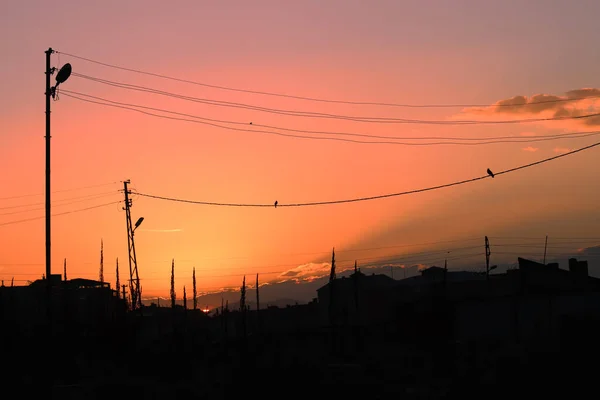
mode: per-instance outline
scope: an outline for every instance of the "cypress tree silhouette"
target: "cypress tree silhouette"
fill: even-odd
[[[120,282],[119,271],[119,267],[118,256],[116,259],[116,286],[117,298],[121,297],[120,296],[119,294]]]
[[[11,280],[11,287],[14,287],[14,277],[12,277]]]
[[[183,287],[183,307],[185,311],[187,308],[187,297],[185,285]]]
[[[104,282],[103,267],[103,241],[101,238],[101,245],[100,260],[99,279],[99,281],[103,283]]]
[[[171,287],[170,291],[171,303],[171,307],[174,308],[175,308],[176,296],[175,289],[174,270],[174,259],[172,259],[172,263],[171,280]]]
[[[246,293],[245,274],[243,278],[243,283],[241,288],[240,307],[242,322],[242,331],[244,339],[245,339],[247,335],[246,324],[246,313],[247,309],[246,304]]]
[[[335,249],[333,248],[330,274],[329,283],[329,315],[330,323],[333,323],[333,314],[334,294],[334,282],[336,278],[335,265]]]
[[[257,309],[257,313],[260,309],[260,305],[259,290],[259,274],[257,274],[256,277],[256,293]]]
[[[243,278],[243,283],[241,288],[240,307],[240,311],[244,312],[246,309],[246,291],[245,278],[245,274]]]
[[[195,267],[193,267],[193,309],[196,310],[197,308],[197,291],[196,280]]]
[[[67,281],[67,260],[65,257],[64,261],[63,272],[63,280],[66,281]]]
[[[358,281],[359,277],[357,265],[357,261],[355,259],[354,270],[354,276],[353,274],[354,282],[354,289],[355,305],[357,312],[359,308],[359,303],[358,292],[359,286]]]

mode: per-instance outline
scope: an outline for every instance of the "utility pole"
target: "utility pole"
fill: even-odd
[[[546,235],[545,244],[544,253],[543,264],[546,265],[546,253],[547,249],[548,235]]]
[[[54,68],[51,68],[51,54],[55,53],[51,47],[45,51],[46,57],[46,79],[45,102],[45,112],[46,116],[45,127],[46,132],[45,135],[45,190],[45,219],[46,271],[47,283],[50,292],[51,280],[51,200],[50,161],[50,149],[51,127],[50,129],[51,97],[52,93],[50,76],[54,73]]]
[[[133,226],[131,220],[131,214],[130,209],[132,205],[132,200],[128,198],[130,193],[128,186],[131,180],[127,180],[123,182],[124,186],[125,205],[127,228],[128,239],[129,263],[130,277],[129,281],[130,285],[131,309],[141,308],[141,294],[135,247],[134,238],[134,231],[141,222],[141,217],[136,224],[136,227]]]
[[[116,288],[117,298],[119,298],[120,279],[119,274],[119,269],[118,256],[116,259],[116,282],[115,286]]]
[[[486,280],[489,280],[489,270],[490,272],[489,263],[491,253],[490,248],[489,241],[487,236],[485,236],[485,244],[486,264]]]
[[[50,169],[51,164],[50,160],[50,147],[51,131],[50,126],[51,116],[50,97],[55,98],[56,91],[58,86],[67,80],[71,73],[71,65],[66,63],[59,71],[56,77],[56,85],[52,87],[50,76],[57,70],[51,66],[51,56],[55,51],[51,48],[45,51],[45,61],[46,66],[45,71],[46,78],[45,87],[45,166],[45,259],[46,272],[45,275],[47,291],[47,309],[48,325],[51,331],[52,315],[51,305],[52,297],[52,291],[51,287],[52,283],[51,268],[51,192]]]

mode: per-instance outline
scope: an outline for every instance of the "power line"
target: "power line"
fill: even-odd
[[[446,258],[449,261],[456,260],[477,255],[481,255],[481,253],[456,254],[447,257],[448,251],[444,250],[442,251],[436,251],[386,256],[355,258],[349,258],[336,261],[336,265],[346,265],[348,268],[353,265],[354,261],[365,262],[365,267],[370,267],[374,268],[387,266],[391,264],[408,263],[413,264],[418,261],[421,264],[441,261]],[[261,266],[251,266],[238,269],[253,270],[260,270],[260,274],[281,274],[294,271],[294,267],[298,267],[297,263],[281,265]],[[222,270],[221,268],[208,269],[197,269],[197,271],[203,274],[199,276],[206,278],[209,277],[218,277],[241,276],[245,274],[239,273],[234,273],[214,275],[207,275],[202,273],[207,272]],[[454,253],[481,247],[479,246],[466,247],[449,250]],[[37,273],[16,273],[15,276],[37,276]],[[149,278],[147,277],[141,280],[160,280],[163,278]],[[76,271],[70,273],[75,275],[92,274],[90,273],[79,273]],[[277,270],[265,271],[264,268],[278,268]],[[329,268],[324,266],[323,271]]]
[[[92,195],[81,196],[58,200],[54,200],[55,206],[62,206],[79,202],[91,200],[106,197],[110,195],[118,194],[118,190],[114,192],[105,192]],[[0,210],[15,209],[26,207],[37,206],[43,205],[43,202],[39,202],[37,203],[33,203],[16,205],[10,206],[0,207]],[[15,214],[20,213],[34,211],[44,209],[44,207],[37,207],[37,208],[25,210],[21,210],[4,213],[0,213],[0,216],[3,215]]]
[[[401,192],[373,196],[339,200],[300,203],[282,204],[277,203],[277,207],[297,207],[308,206],[327,205],[358,202],[372,200],[394,197],[430,191],[464,184],[492,177],[489,175],[485,175],[470,179],[424,188]],[[242,207],[274,207],[274,204],[225,203],[188,200],[170,197],[153,195],[137,192],[134,193],[140,196],[163,200],[193,204],[219,206]],[[600,145],[600,141],[591,145],[587,146],[565,153],[538,161],[495,173],[496,176],[513,172],[551,161],[593,148]]]
[[[79,209],[58,213],[52,214],[52,216],[59,216],[89,210],[106,206],[120,203],[122,201],[118,201],[114,202],[111,202],[85,208]],[[36,217],[18,220],[1,223],[0,222],[0,226],[2,226],[20,223],[32,221],[42,219],[46,216],[39,216],[41,217]]]
[[[361,248],[342,248],[336,252],[341,255],[348,253],[390,249],[404,248],[426,246],[438,246],[444,244],[461,243],[465,243],[481,240],[481,236],[460,239],[385,246]],[[475,249],[482,246],[477,245],[426,251],[420,252],[412,252],[394,256],[384,256],[361,258],[349,258],[346,260],[338,260],[339,263],[346,262],[352,262],[356,260],[388,259],[390,257],[401,257],[405,260],[412,258],[418,258],[444,254],[449,252],[453,254],[460,251]],[[591,238],[553,238],[553,240],[563,239],[571,241],[548,246],[549,249],[573,249],[578,245],[584,245],[593,242],[600,241],[600,238]],[[227,257],[191,259],[178,259],[179,264],[180,262],[192,263],[197,266],[202,265],[202,262],[209,261],[218,261],[248,259],[256,259],[258,256],[247,256],[245,257]],[[311,256],[318,255],[327,256],[331,254],[330,249],[328,251],[274,254],[262,256],[258,258],[269,258],[276,257],[287,258],[293,256]],[[530,248],[544,247],[544,243],[538,244],[522,242],[524,243],[495,243],[491,247],[501,247]],[[300,265],[296,264],[283,264],[240,267],[246,269],[292,267],[296,267]],[[0,266],[39,266],[44,265],[43,263],[0,263]],[[527,239],[539,239],[543,240],[543,237],[490,237],[490,239],[516,240]],[[161,260],[146,260],[146,263],[162,263],[170,265],[171,259],[165,259]],[[80,265],[96,265],[96,262],[87,262],[77,263]],[[198,271],[207,271],[207,269],[200,267]],[[312,264],[322,264],[318,261],[313,261]],[[32,275],[27,273],[20,273],[17,275]],[[223,270],[223,266],[215,269]],[[321,263],[327,264],[328,260]]]
[[[114,181],[116,182],[111,182],[100,184],[80,187],[55,191],[50,192],[53,193],[60,193],[72,191],[82,190],[91,188],[95,188],[105,186],[111,185],[119,183],[118,181]],[[0,200],[5,200],[21,198],[37,196],[42,196],[45,194],[43,193],[35,193],[37,194],[32,194],[13,196],[0,198]]]
[[[568,102],[600,97],[600,96],[592,96],[555,99],[538,101],[521,104],[495,104],[491,105],[487,104],[409,104],[378,102],[354,101],[327,99],[270,92],[236,88],[198,82],[140,70],[136,69],[128,68],[98,61],[72,54],[55,51],[57,53],[92,63],[107,67],[170,80],[205,87],[216,89],[243,93],[254,94],[286,98],[327,103],[331,103],[355,105],[365,105],[395,107],[412,108],[454,108],[477,107],[489,107],[508,108],[523,107],[533,105]]]
[[[386,141],[366,141],[340,138],[299,135],[257,129],[237,128],[204,121],[218,121],[224,123],[249,126],[249,124],[232,121],[215,120],[158,108],[142,106],[136,104],[124,103],[63,89],[63,95],[80,101],[128,110],[155,117],[178,121],[190,122],[238,132],[258,133],[303,139],[328,140],[364,144],[385,144],[407,146],[423,146],[446,145],[468,146],[504,143],[530,143],[566,139],[576,139],[599,135],[600,131],[584,132],[576,132],[554,135],[544,135],[533,138],[524,137],[518,138],[511,136],[498,137],[502,140],[494,140],[483,142],[435,142],[421,143]],[[433,137],[417,138],[386,136],[379,136],[354,133],[336,132],[316,131],[282,128],[265,125],[251,125],[258,127],[267,127],[289,131],[319,134],[354,136],[391,139],[418,140],[431,140],[435,139],[446,140],[482,140],[495,138],[451,138]],[[170,114],[187,116],[196,119],[173,117],[157,114],[132,107],[154,110]],[[84,96],[102,101],[86,99],[73,94]],[[512,140],[503,140],[503,138],[512,138]]]
[[[477,240],[481,240],[481,236],[469,238],[418,243],[372,247],[366,248],[341,248],[337,253],[342,254],[349,252],[361,252],[377,250],[425,246],[456,243],[471,242]],[[256,255],[251,256],[241,257],[233,257],[205,258],[190,260],[192,259],[178,259],[178,262],[189,262],[200,263],[206,261],[220,261],[229,260],[252,259],[257,259]],[[259,256],[259,258],[286,257],[296,256],[331,255],[329,249],[328,251],[293,253],[272,254],[265,256]],[[18,265],[23,266],[28,266],[45,265],[41,263],[0,264],[0,266],[14,266]],[[165,259],[163,260],[146,260],[145,263],[170,263],[171,259]],[[96,262],[86,262],[82,264],[96,265]],[[416,253],[408,253],[412,255]]]
[[[534,122],[585,119],[600,116],[600,113],[596,113],[576,116],[565,116],[521,119],[505,120],[493,120],[487,121],[479,120],[460,120],[456,121],[440,120],[429,120],[387,117],[350,116],[346,115],[315,112],[280,109],[266,107],[256,106],[249,104],[200,98],[173,93],[136,85],[106,80],[99,78],[87,76],[82,74],[74,73],[73,76],[124,89],[156,94],[188,101],[215,106],[244,109],[274,114],[298,117],[334,119],[344,120],[367,123],[402,124],[456,125],[506,124]]]
[[[216,124],[221,123],[248,126],[250,124],[244,122],[212,119],[190,114],[177,112],[160,108],[149,107],[136,104],[119,102],[87,94],[67,90],[63,90],[65,96],[81,101],[139,112],[146,115],[168,119],[202,124],[228,130],[244,132],[269,134],[296,138],[345,141],[354,143],[373,144],[391,144],[409,146],[454,145],[482,145],[504,143],[528,143],[566,139],[575,139],[599,135],[600,131],[578,132],[550,135],[542,135],[534,137],[520,137],[510,136],[470,138],[458,137],[410,137],[384,136],[356,133],[324,131],[304,130],[257,124],[250,125],[258,128],[277,129],[290,132],[358,137],[378,139],[385,139],[389,141],[366,141],[288,134],[280,132],[268,131],[257,129],[237,128]],[[389,140],[440,140],[473,141],[471,142],[452,142],[448,141],[442,142],[415,143],[409,142],[394,142]],[[165,116],[142,110],[151,110],[185,117],[194,118],[194,120]],[[97,101],[82,98],[78,96],[83,96],[100,101]]]

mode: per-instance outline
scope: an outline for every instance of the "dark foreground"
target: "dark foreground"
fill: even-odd
[[[564,330],[559,340],[545,341],[541,338],[525,343],[496,342],[460,343],[440,337],[409,338],[396,331],[370,329],[335,331],[325,329],[257,334],[225,340],[202,330],[177,330],[152,342],[141,345],[132,332],[112,331],[85,337],[64,332],[48,341],[43,332],[32,335],[3,334],[2,347],[2,386],[5,393],[14,393],[26,398],[95,399],[115,397],[137,399],[275,397],[308,398],[334,397],[377,399],[400,398],[407,399],[478,398],[505,399],[509,397],[559,395],[578,396],[593,393],[599,353],[598,332],[587,325]]]

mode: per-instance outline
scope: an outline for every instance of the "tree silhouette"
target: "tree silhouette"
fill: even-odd
[[[195,267],[193,267],[193,309],[196,310],[197,308],[197,291],[196,280]]]
[[[185,285],[183,287],[183,307],[185,311],[187,308],[187,297]]]
[[[358,311],[359,308],[358,289],[359,286],[358,281],[359,278],[357,265],[357,261],[355,260],[354,268],[354,272],[353,276],[354,280],[354,290],[355,306]]]
[[[117,295],[118,299],[120,297],[119,294],[120,281],[119,274],[119,269],[118,256],[116,259],[116,287]]]
[[[67,260],[65,257],[64,261],[63,272],[63,277],[64,281],[67,281]]]
[[[243,278],[243,283],[241,288],[240,307],[242,322],[242,330],[244,338],[246,338],[246,313],[247,309],[246,304],[246,291],[245,274]]]
[[[174,259],[172,259],[172,263],[171,280],[171,287],[170,291],[171,303],[171,307],[174,308],[175,308],[176,296],[175,289],[174,270]]]
[[[103,283],[104,282],[103,267],[103,241],[101,238],[101,245],[100,260],[99,277],[99,281]]]
[[[335,265],[335,249],[333,248],[330,274],[329,283],[329,313],[330,323],[332,323],[333,319],[333,314],[334,292],[334,282],[336,278]]]
[[[260,305],[259,290],[259,274],[257,274],[256,277],[256,293],[257,309],[257,313],[260,309]]]
[[[243,278],[243,283],[241,288],[240,307],[240,311],[245,311],[246,309],[246,291],[245,278],[245,274]]]

